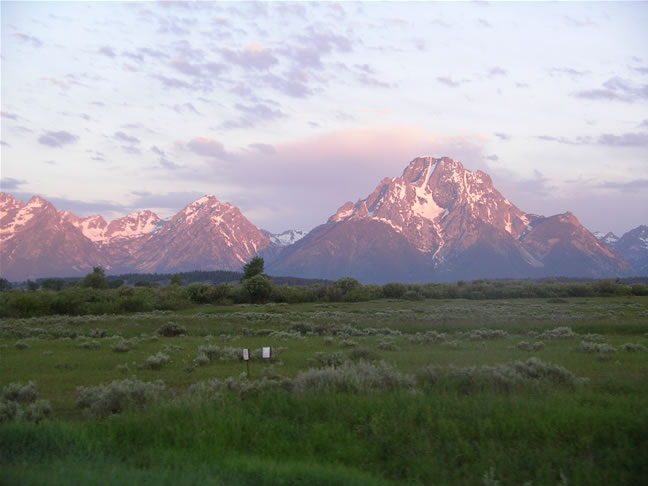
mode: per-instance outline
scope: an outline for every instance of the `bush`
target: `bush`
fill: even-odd
[[[512,363],[493,366],[465,367],[449,366],[445,368],[438,366],[430,366],[423,369],[418,375],[419,382],[424,385],[439,386],[451,389],[457,389],[463,393],[471,393],[488,389],[493,389],[499,392],[506,392],[517,386],[528,384],[548,384],[571,385],[583,383],[584,379],[578,378],[568,370],[560,366],[542,362],[539,358],[532,357],[525,362],[517,361]]]
[[[210,345],[200,346],[199,349],[199,356],[201,355],[207,357],[209,361],[221,360],[222,361],[233,361],[242,359],[242,350],[238,348],[226,347],[221,347],[214,345],[208,344]]]
[[[610,345],[606,343],[597,343],[586,341],[581,341],[580,346],[580,351],[588,353],[616,353],[617,349]]]
[[[146,382],[140,381],[134,378],[119,381],[115,380],[109,384],[92,387],[77,387],[78,399],[78,406],[83,409],[92,417],[101,418],[132,408],[142,408],[151,402],[161,398],[166,388],[162,381],[152,382]]]
[[[51,407],[48,400],[39,400],[39,395],[35,384],[31,381],[26,384],[18,383],[11,383],[4,387],[0,396],[0,423],[19,421],[33,422],[38,423],[51,414]]]
[[[544,339],[567,339],[575,337],[576,333],[569,327],[559,327],[551,330],[548,330],[538,335],[539,338]]]
[[[296,392],[317,391],[364,392],[364,391],[405,389],[414,387],[414,381],[412,377],[403,374],[384,362],[374,364],[361,361],[357,363],[347,362],[336,368],[311,369],[298,375],[294,380],[294,388]]]
[[[621,346],[624,351],[629,352],[636,352],[645,351],[646,349],[647,348],[643,345],[638,343],[625,343]]]
[[[386,340],[384,340],[377,343],[377,349],[385,351],[397,351],[400,349],[396,343],[392,341]]]
[[[23,341],[17,341],[14,345],[15,348],[21,350],[29,348],[29,344]]]
[[[388,283],[382,286],[382,290],[384,297],[389,298],[399,299],[403,297],[407,289],[405,285],[401,283],[393,282],[395,283]]]
[[[99,341],[93,340],[85,340],[87,341],[83,341],[77,346],[83,349],[88,349],[92,350],[100,348],[101,344]]]
[[[111,346],[112,351],[122,353],[128,352],[131,350],[133,346],[131,342],[124,339],[122,339],[114,343],[112,347]]]
[[[145,363],[145,367],[156,370],[160,369],[167,364],[170,360],[169,355],[159,352],[156,354],[148,357]]]
[[[186,328],[182,326],[177,323],[169,321],[161,326],[157,330],[157,334],[161,336],[168,337],[173,337],[182,335],[186,334]]]

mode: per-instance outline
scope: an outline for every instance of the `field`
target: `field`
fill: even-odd
[[[118,315],[54,316],[0,320],[0,388],[5,388],[0,415],[0,484],[198,484],[202,485],[349,484],[583,485],[640,484],[648,475],[648,297],[618,297],[490,300],[384,300],[350,303],[195,305],[187,309]],[[251,349],[250,374],[240,356],[242,347]],[[272,346],[273,359],[260,359],[260,347]]]

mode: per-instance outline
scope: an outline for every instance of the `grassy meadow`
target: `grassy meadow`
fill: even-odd
[[[648,474],[648,296],[617,297],[487,300],[380,300],[360,302],[276,304],[194,305],[180,310],[110,315],[50,316],[0,319],[0,484],[25,484],[286,485],[298,484],[553,485],[641,484]],[[250,374],[240,357],[242,347],[251,349]],[[273,359],[260,359],[261,346],[273,346]]]

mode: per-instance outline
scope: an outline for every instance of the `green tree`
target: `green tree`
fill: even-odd
[[[345,295],[357,288],[361,286],[360,282],[356,279],[352,277],[343,277],[335,281],[334,286],[341,291],[343,295]]]
[[[34,291],[38,290],[40,286],[39,283],[35,281],[27,280],[27,289],[30,291]]]
[[[0,292],[3,292],[11,290],[12,287],[9,281],[5,278],[0,278]]]
[[[263,274],[264,266],[264,259],[258,256],[254,256],[243,268],[244,274],[241,279],[241,283],[242,282],[251,278],[255,276]]]
[[[273,286],[271,279],[267,275],[257,274],[243,281],[242,286],[245,291],[249,296],[252,303],[263,303],[272,294]]]
[[[85,276],[83,281],[82,286],[87,288],[104,289],[108,287],[108,284],[105,276],[105,272],[103,268],[98,266],[93,267],[93,271]]]
[[[182,281],[182,277],[180,274],[176,273],[177,274],[172,275],[170,281],[170,285],[177,286],[182,286],[183,280]]]
[[[41,288],[49,290],[59,291],[63,289],[65,285],[65,281],[62,279],[53,278],[49,278],[41,281]]]

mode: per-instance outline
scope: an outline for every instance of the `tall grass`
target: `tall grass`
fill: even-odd
[[[353,394],[336,392],[276,393],[245,397],[226,394],[222,400],[197,407],[168,405],[94,422],[69,423],[11,424],[0,429],[1,463],[28,477],[38,478],[38,468],[21,468],[20,463],[47,464],[52,475],[50,484],[64,484],[71,476],[60,464],[78,464],[70,470],[89,475],[85,463],[102,468],[116,467],[123,478],[158,477],[169,471],[179,484],[196,484],[200,478],[212,479],[212,484],[379,484],[382,480],[420,484],[478,484],[491,467],[501,484],[555,485],[563,474],[572,485],[640,484],[648,470],[643,452],[648,446],[648,416],[641,400],[591,394],[587,389],[568,392],[552,389],[550,393],[528,390],[512,396],[486,392],[465,396],[451,392],[386,392]]]

